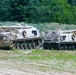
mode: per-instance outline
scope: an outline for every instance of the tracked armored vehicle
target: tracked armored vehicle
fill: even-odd
[[[19,25],[21,26],[1,26],[0,29],[0,48],[4,48],[13,49],[33,49],[40,45],[41,41],[41,37],[39,31],[39,30],[32,26],[25,26]]]
[[[64,50],[75,50],[76,48],[76,30],[49,30],[44,33],[43,44],[43,48],[46,49],[51,49]]]

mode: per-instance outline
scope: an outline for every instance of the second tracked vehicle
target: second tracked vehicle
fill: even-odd
[[[76,30],[63,30],[59,29],[61,30],[49,30],[44,33],[43,44],[43,48],[46,49],[51,49],[64,50],[75,50],[76,48]]]

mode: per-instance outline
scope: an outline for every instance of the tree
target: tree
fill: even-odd
[[[19,1],[21,0],[10,0],[10,6],[9,4],[10,8],[9,10],[11,18],[9,19],[12,21],[17,21],[15,20],[20,21],[25,21],[26,20],[25,16],[26,17],[25,13],[26,15],[26,5],[25,7],[26,1],[25,0]]]
[[[17,21],[21,22],[23,21],[35,23],[44,22],[52,22],[67,23],[76,23],[76,0],[0,0],[0,21]]]
[[[76,7],[76,0],[68,0],[68,3],[73,6],[75,5]]]
[[[9,15],[9,2],[6,0],[1,0],[0,3],[0,19],[1,21],[10,20],[8,19]]]

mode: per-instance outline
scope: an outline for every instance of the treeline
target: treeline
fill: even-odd
[[[43,22],[41,23],[48,22],[54,22],[63,23],[76,24],[76,0],[0,0],[0,21],[12,21],[25,22],[36,23]]]

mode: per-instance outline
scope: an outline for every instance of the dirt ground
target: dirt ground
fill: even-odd
[[[51,71],[53,72],[48,73],[35,70],[33,71],[29,69],[27,69],[24,71],[23,71],[16,69],[12,69],[8,68],[10,69],[6,68],[0,68],[0,75],[74,75],[76,74],[66,72],[58,73]]]
[[[40,70],[38,64],[36,65],[34,61],[31,65],[31,62],[27,61],[29,60],[21,61],[20,61],[16,59],[11,58],[13,59],[8,59],[3,57],[1,53],[0,58],[0,75],[76,75],[76,73],[71,72],[67,72],[63,71],[64,72],[58,72],[53,69],[52,71],[52,69],[50,70],[45,71],[43,66],[43,70]],[[41,65],[40,63],[39,65]],[[29,63],[28,64],[28,62],[29,62]],[[35,65],[34,66],[34,64],[35,64]]]

